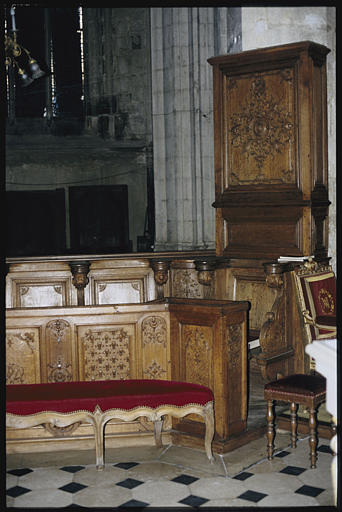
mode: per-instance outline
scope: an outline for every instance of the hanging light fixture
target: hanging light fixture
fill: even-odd
[[[11,5],[10,12],[12,20],[12,37],[5,33],[5,45],[6,65],[8,66],[13,65],[17,70],[20,78],[20,82],[23,87],[30,85],[34,80],[40,78],[46,74],[39,66],[36,60],[32,58],[29,51],[17,42],[17,33],[15,17],[15,5]],[[21,63],[19,65],[19,58]]]

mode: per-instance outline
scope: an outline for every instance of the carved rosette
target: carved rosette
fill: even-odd
[[[241,362],[241,351],[242,329],[242,324],[235,324],[227,327],[227,341],[228,363],[230,370],[234,370],[240,366]]]
[[[165,378],[166,370],[161,367],[158,363],[157,361],[153,360],[151,364],[143,371],[144,375],[145,378],[156,379],[161,379]]]
[[[84,351],[84,374],[85,380],[94,380],[125,379],[130,377],[130,370],[129,343],[130,339],[128,334],[123,328],[112,330],[99,330],[89,329],[81,339]]]
[[[208,327],[194,326],[187,325],[184,326],[183,335],[185,351],[186,367],[186,379],[188,382],[192,382],[208,386],[209,382],[210,369],[211,361],[211,348],[212,344],[211,339],[209,342]]]
[[[273,158],[277,155],[289,149],[289,145],[293,144],[295,123],[293,114],[283,100],[274,98],[272,94],[268,93],[265,78],[258,74],[251,82],[250,88],[245,103],[241,106],[239,111],[232,114],[230,120],[230,143],[233,150],[238,149],[242,154],[251,156],[255,163],[257,170],[247,178],[246,173],[242,183],[271,183],[275,181],[262,172],[267,159]],[[292,183],[294,179],[294,169],[280,169],[276,181],[283,183]],[[232,185],[242,184],[239,169],[232,169],[230,181]],[[283,71],[280,77],[279,88],[282,82],[290,82],[292,78],[292,70],[288,69]]]
[[[62,356],[58,356],[56,363],[50,363],[47,365],[49,370],[48,375],[48,382],[66,382],[72,380],[72,374],[70,370],[73,364],[65,362]]]
[[[163,318],[155,316],[151,316],[144,319],[142,323],[142,339],[143,345],[152,344],[163,345],[161,346],[166,347],[167,339],[167,335],[166,322]]]
[[[202,290],[197,278],[197,270],[192,270],[174,269],[173,274],[173,284],[172,288],[174,297],[191,298],[202,298]]]

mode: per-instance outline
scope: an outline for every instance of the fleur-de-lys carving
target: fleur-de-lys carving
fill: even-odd
[[[151,316],[144,319],[142,323],[142,334],[143,344],[158,344],[162,345],[166,348],[166,323],[164,318],[159,317],[155,316]]]
[[[240,112],[236,112],[231,115],[231,144],[233,148],[240,148],[242,152],[246,152],[252,156],[260,173],[257,177],[259,181],[265,178],[261,171],[265,161],[269,156],[273,156],[277,153],[281,153],[294,139],[294,125],[293,114],[285,109],[279,102],[274,99],[272,95],[267,95],[265,79],[261,76],[256,76],[252,82],[245,104],[241,109]],[[282,175],[281,180],[287,182],[291,182],[294,173],[287,170]],[[289,75],[287,74],[285,79],[289,80]]]
[[[123,328],[109,330],[101,330],[89,329],[81,339],[84,347],[84,364],[85,380],[91,380],[122,379],[129,378],[130,372],[129,335]],[[107,356],[109,348],[111,355],[110,361]]]

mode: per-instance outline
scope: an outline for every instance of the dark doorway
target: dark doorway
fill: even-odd
[[[101,185],[99,186],[88,186],[70,187],[69,192],[70,227],[71,252],[75,254],[87,253],[91,254],[132,252],[132,246],[129,236],[128,203],[128,189],[127,185]]]
[[[6,194],[6,219],[7,223],[6,230],[6,255],[10,257],[26,256],[56,255],[65,253],[66,240],[65,233],[65,201],[64,189],[59,189],[55,190],[35,191],[8,191]]]

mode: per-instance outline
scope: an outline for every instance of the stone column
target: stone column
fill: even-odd
[[[215,247],[215,213],[212,204],[214,200],[213,129],[213,112],[212,71],[207,61],[209,57],[239,48],[241,38],[232,29],[241,30],[241,22],[239,17],[240,9],[216,8],[185,8],[151,8],[152,99],[155,196],[155,218],[156,228],[155,247],[156,251],[210,249]]]

